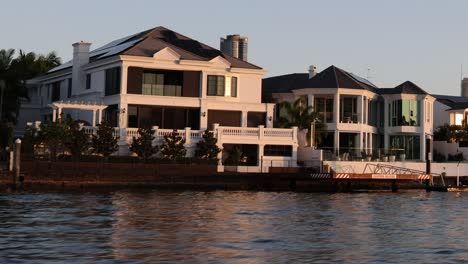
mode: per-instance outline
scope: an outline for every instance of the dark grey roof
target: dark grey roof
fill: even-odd
[[[209,46],[173,31],[164,27],[155,27],[111,42],[90,52],[90,62],[97,61],[109,57],[117,55],[126,55],[148,57],[152,57],[157,52],[167,47],[172,49],[181,55],[181,59],[207,61],[220,56],[227,60],[233,68],[262,69],[260,67],[239,59],[233,57]],[[68,62],[63,65],[56,67],[48,72],[53,72],[66,69],[71,67],[71,62]]]
[[[376,91],[380,94],[428,94],[428,93],[418,86],[412,82],[411,81],[407,81],[393,88],[382,88]]]
[[[464,109],[468,108],[468,98],[466,97],[459,96],[439,95],[431,95],[436,98],[437,101],[442,103],[452,108],[448,110],[453,110]]]
[[[308,74],[304,73],[298,73],[273,77],[264,79],[262,85],[262,89],[269,93],[289,92],[296,89],[311,88],[338,88],[361,89],[369,90],[374,92],[377,87],[367,80],[332,65],[326,69],[309,79]]]

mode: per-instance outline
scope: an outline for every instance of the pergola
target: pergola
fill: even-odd
[[[59,101],[49,104],[49,106],[53,109],[52,120],[54,123],[58,117],[60,120],[62,113],[63,109],[76,109],[80,110],[91,111],[93,112],[92,119],[92,127],[96,126],[96,112],[100,113],[99,114],[97,119],[98,123],[101,123],[102,119],[102,114],[103,110],[107,108],[108,106],[106,105],[88,102],[66,101]]]

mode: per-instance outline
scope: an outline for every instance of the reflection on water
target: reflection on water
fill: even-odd
[[[377,262],[392,263],[447,263],[468,260],[468,225],[467,214],[468,196],[463,194],[413,192],[394,194],[318,194],[239,192],[206,192],[119,191],[111,193],[80,193],[74,194],[50,193],[0,194],[0,263],[17,261],[50,263],[59,262],[72,263],[95,262],[108,263],[167,262],[204,263],[295,263],[299,262],[316,263],[373,263]]]

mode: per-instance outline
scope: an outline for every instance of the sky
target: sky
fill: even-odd
[[[462,68],[468,77],[468,1],[462,0],[441,1],[423,0],[394,0],[390,1],[362,0],[346,0],[262,1],[258,0],[214,1],[199,0],[195,1],[93,0],[70,1],[66,0],[43,0],[39,1],[13,0],[0,0],[0,49],[11,48],[40,53],[57,52],[64,62],[72,58],[72,43],[82,40],[92,42],[92,49],[118,38],[158,26],[163,26],[219,49],[219,37],[236,33],[249,37],[249,61],[267,70],[266,77],[307,71],[309,65],[317,65],[320,71],[332,65],[367,78],[381,88],[394,87],[408,79],[428,92],[435,94],[459,95]]]

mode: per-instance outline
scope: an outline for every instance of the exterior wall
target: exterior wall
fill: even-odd
[[[454,155],[458,153],[462,153],[466,160],[467,158],[468,160],[468,148],[464,147],[459,147],[459,143],[449,143],[445,141],[434,141],[434,149],[436,150],[447,158],[449,154]]]
[[[434,129],[438,127],[442,126],[445,124],[450,124],[449,115],[450,114],[446,111],[451,108],[450,107],[438,101],[435,101],[434,104]]]

